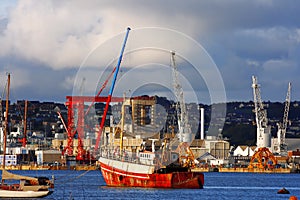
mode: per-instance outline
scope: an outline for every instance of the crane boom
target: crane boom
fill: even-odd
[[[271,129],[269,125],[268,124],[267,114],[267,110],[265,109],[261,99],[260,89],[259,85],[257,81],[257,77],[253,76],[252,77],[252,84],[254,99],[254,104],[255,108],[254,113],[255,111],[257,130],[257,147],[270,147],[271,141]]]
[[[283,128],[286,129],[287,127],[288,119],[288,115],[290,106],[290,102],[291,88],[291,83],[288,84],[288,89],[285,103],[285,107],[283,121]]]
[[[94,153],[98,150],[100,142],[102,130],[103,130],[104,125],[106,118],[107,113],[112,96],[115,85],[115,84],[119,70],[121,63],[122,59],[126,44],[128,37],[130,29],[131,30],[128,26],[127,31],[124,40],[123,44],[118,61],[114,74],[111,86],[108,97],[106,103],[104,111],[100,125],[97,138],[96,141],[94,152]]]
[[[287,144],[286,146],[285,140],[286,130],[288,122],[288,116],[290,105],[291,86],[291,83],[289,83],[285,102],[284,112],[283,121],[277,124],[278,126],[278,130],[277,134],[278,140],[278,144],[279,148],[278,149],[278,153],[285,154],[286,154],[287,148]]]
[[[268,120],[267,119],[267,113],[265,109],[264,108],[261,97],[260,90],[260,86],[257,81],[257,77],[253,76],[252,77],[253,84],[252,85],[254,97],[254,102],[255,108],[256,120],[257,126],[258,126],[262,128],[267,127]]]
[[[180,142],[191,142],[191,129],[189,125],[187,112],[184,100],[183,90],[179,80],[178,70],[176,65],[175,56],[175,52],[171,51],[171,63],[173,70],[173,79],[174,89],[177,101],[176,107],[178,120],[178,129],[179,129],[178,133],[178,137]]]
[[[173,69],[173,79],[174,89],[175,95],[177,100],[176,107],[178,122],[178,131],[177,136],[179,140],[180,144],[178,145],[177,150],[179,154],[179,161],[181,165],[185,167],[187,166],[191,167],[195,167],[195,158],[193,153],[189,146],[193,139],[192,134],[191,128],[190,128],[188,120],[188,115],[186,107],[184,100],[184,97],[182,85],[180,83],[178,71],[175,59],[175,52],[171,51],[171,66]]]

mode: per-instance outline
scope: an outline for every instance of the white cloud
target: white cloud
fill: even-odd
[[[124,31],[127,26],[138,27],[153,26],[170,27],[176,24],[184,24],[177,28],[195,23],[195,18],[186,20],[187,16],[176,13],[170,13],[169,19],[165,17],[166,13],[159,12],[151,15],[147,8],[137,4],[140,10],[127,6],[123,7],[113,3],[108,3],[105,1],[91,1],[85,2],[79,1],[69,2],[65,1],[61,2],[51,1],[33,1],[19,1],[14,10],[10,13],[8,23],[3,35],[0,37],[0,41],[3,47],[0,51],[0,55],[4,56],[12,54],[17,55],[29,60],[37,60],[55,69],[78,66],[91,50],[108,39]],[[190,32],[193,26],[184,28],[184,32]],[[144,14],[144,17],[138,16],[138,14]]]
[[[205,45],[223,73],[219,76],[226,78],[229,94],[237,85],[240,90],[247,91],[243,86],[249,84],[241,81],[250,79],[253,72],[262,73],[272,64],[277,66],[294,64],[292,78],[296,76],[300,59],[298,59],[299,43],[300,39],[298,27],[299,21],[298,3],[290,0],[284,2],[268,0],[243,1],[229,0],[225,2],[216,0],[202,1],[193,0],[189,1],[127,0],[120,2],[106,0],[74,1],[54,1],[48,0],[40,1],[28,0],[26,1],[18,1],[14,7],[9,7],[7,18],[2,17],[0,23],[0,60],[7,60],[8,57],[26,61],[29,66],[31,62],[36,66],[67,73],[67,68],[86,67],[93,66],[102,71],[107,66],[114,65],[118,57],[126,27],[130,26],[134,29],[131,33],[126,48],[127,53],[134,50],[124,58],[123,63],[126,67],[131,67],[152,62],[166,63],[164,55],[156,54],[148,54],[146,49],[136,50],[142,46],[153,47],[161,46],[164,50],[179,50],[185,57],[201,59],[183,38],[179,39],[165,32],[153,31],[147,32],[140,28],[147,27],[160,27],[179,31],[190,36],[198,42]],[[71,74],[66,74],[63,81],[52,81],[59,85],[55,88],[70,89],[79,84],[80,78],[72,78]],[[26,85],[30,80],[27,74],[34,76],[39,76],[29,71],[21,64],[13,67],[26,74],[17,86]],[[93,77],[86,87],[90,90],[94,90],[95,86],[89,84],[101,79],[101,74],[92,70],[88,75]],[[270,74],[281,71],[279,70],[268,70]],[[241,67],[241,65],[252,65],[252,68]],[[238,77],[232,78],[238,73]],[[51,77],[54,80],[58,77]]]

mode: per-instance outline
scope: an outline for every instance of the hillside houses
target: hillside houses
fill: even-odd
[[[233,155],[234,156],[244,156],[244,157],[248,156],[252,157],[251,156],[254,154],[256,146],[252,146],[240,145],[242,146],[238,146],[235,150],[234,148]]]

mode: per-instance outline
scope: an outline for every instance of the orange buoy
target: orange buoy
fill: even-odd
[[[289,200],[297,200],[299,199],[295,196],[290,196]]]

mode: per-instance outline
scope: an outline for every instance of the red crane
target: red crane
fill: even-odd
[[[77,153],[76,160],[81,161],[90,160],[89,154],[85,151],[83,147],[84,129],[85,125],[84,116],[85,116],[84,111],[84,103],[87,102],[107,102],[108,97],[82,96],[67,96],[66,99],[67,99],[66,104],[68,111],[68,124],[66,128],[67,134],[67,144],[65,148],[63,150],[63,155],[72,156],[73,154],[73,140],[76,133],[78,134],[78,138]],[[113,102],[122,102],[123,98],[119,97],[115,97],[110,100]],[[77,109],[77,119],[78,117],[77,124],[75,124],[74,118],[75,114],[74,110]]]

